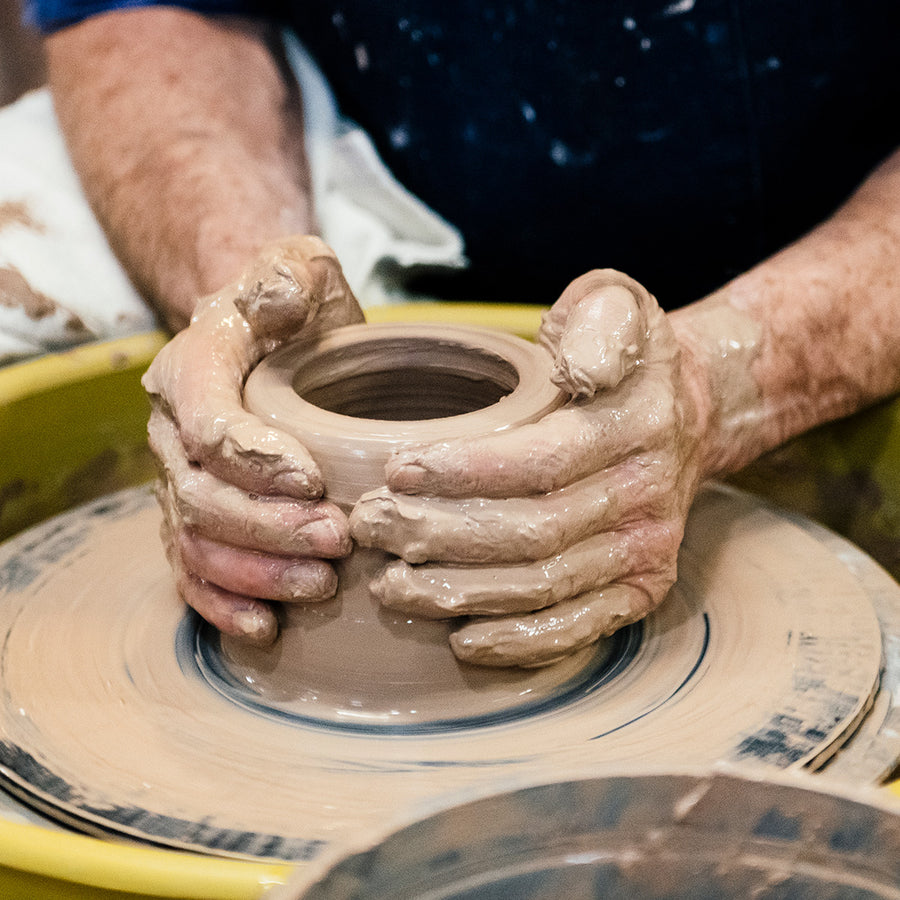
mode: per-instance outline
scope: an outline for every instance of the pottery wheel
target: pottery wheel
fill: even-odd
[[[158,537],[159,514],[149,489],[135,489],[105,498],[24,533],[0,548],[0,772],[9,791],[47,814],[83,829],[222,854],[305,859],[361,828],[413,809],[434,796],[522,777],[556,777],[604,765],[694,765],[716,761],[778,767],[821,767],[832,757],[851,774],[874,780],[889,772],[900,752],[894,699],[879,692],[885,654],[885,622],[895,616],[900,590],[880,569],[832,533],[772,510],[751,496],[713,486],[702,493],[692,512],[681,555],[679,581],[659,611],[544,680],[540,690],[492,711],[473,701],[478,714],[383,727],[377,720],[351,729],[325,715],[290,712],[246,699],[239,687],[217,681],[204,662],[210,638],[177,599]]]

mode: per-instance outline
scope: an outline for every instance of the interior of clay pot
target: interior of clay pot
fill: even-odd
[[[499,356],[464,343],[399,336],[380,338],[316,355],[296,376],[293,386],[298,395],[311,404],[323,410],[360,419],[399,421],[429,420],[461,415],[491,406],[512,392],[519,383],[518,373],[511,363]]]

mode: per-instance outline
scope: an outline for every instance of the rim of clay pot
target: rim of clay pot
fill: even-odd
[[[339,328],[315,342],[294,342],[269,355],[249,376],[244,391],[245,408],[301,441],[321,467],[329,499],[351,505],[364,491],[382,485],[384,465],[393,449],[403,445],[463,438],[505,430],[538,420],[564,402],[563,394],[550,380],[553,362],[546,349],[514,335],[487,328],[437,323],[385,323]]]

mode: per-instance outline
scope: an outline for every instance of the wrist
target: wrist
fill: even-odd
[[[680,347],[683,389],[691,393],[696,411],[698,438],[698,455],[701,477],[709,477],[735,471],[753,460],[764,448],[759,447],[762,419],[762,397],[752,369],[761,349],[762,328],[752,317],[730,305],[724,292],[718,293],[672,314],[670,319]]]

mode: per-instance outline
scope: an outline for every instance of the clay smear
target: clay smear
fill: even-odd
[[[77,315],[66,310],[49,297],[38,291],[34,290],[18,269],[12,266],[0,267],[0,305],[9,309],[20,309],[32,320],[40,320],[58,314],[66,316],[65,329],[74,335],[88,333],[84,323]]]
[[[33,218],[27,204],[22,201],[6,201],[0,203],[0,232],[9,227],[18,226],[40,233],[44,232],[44,226]]]

